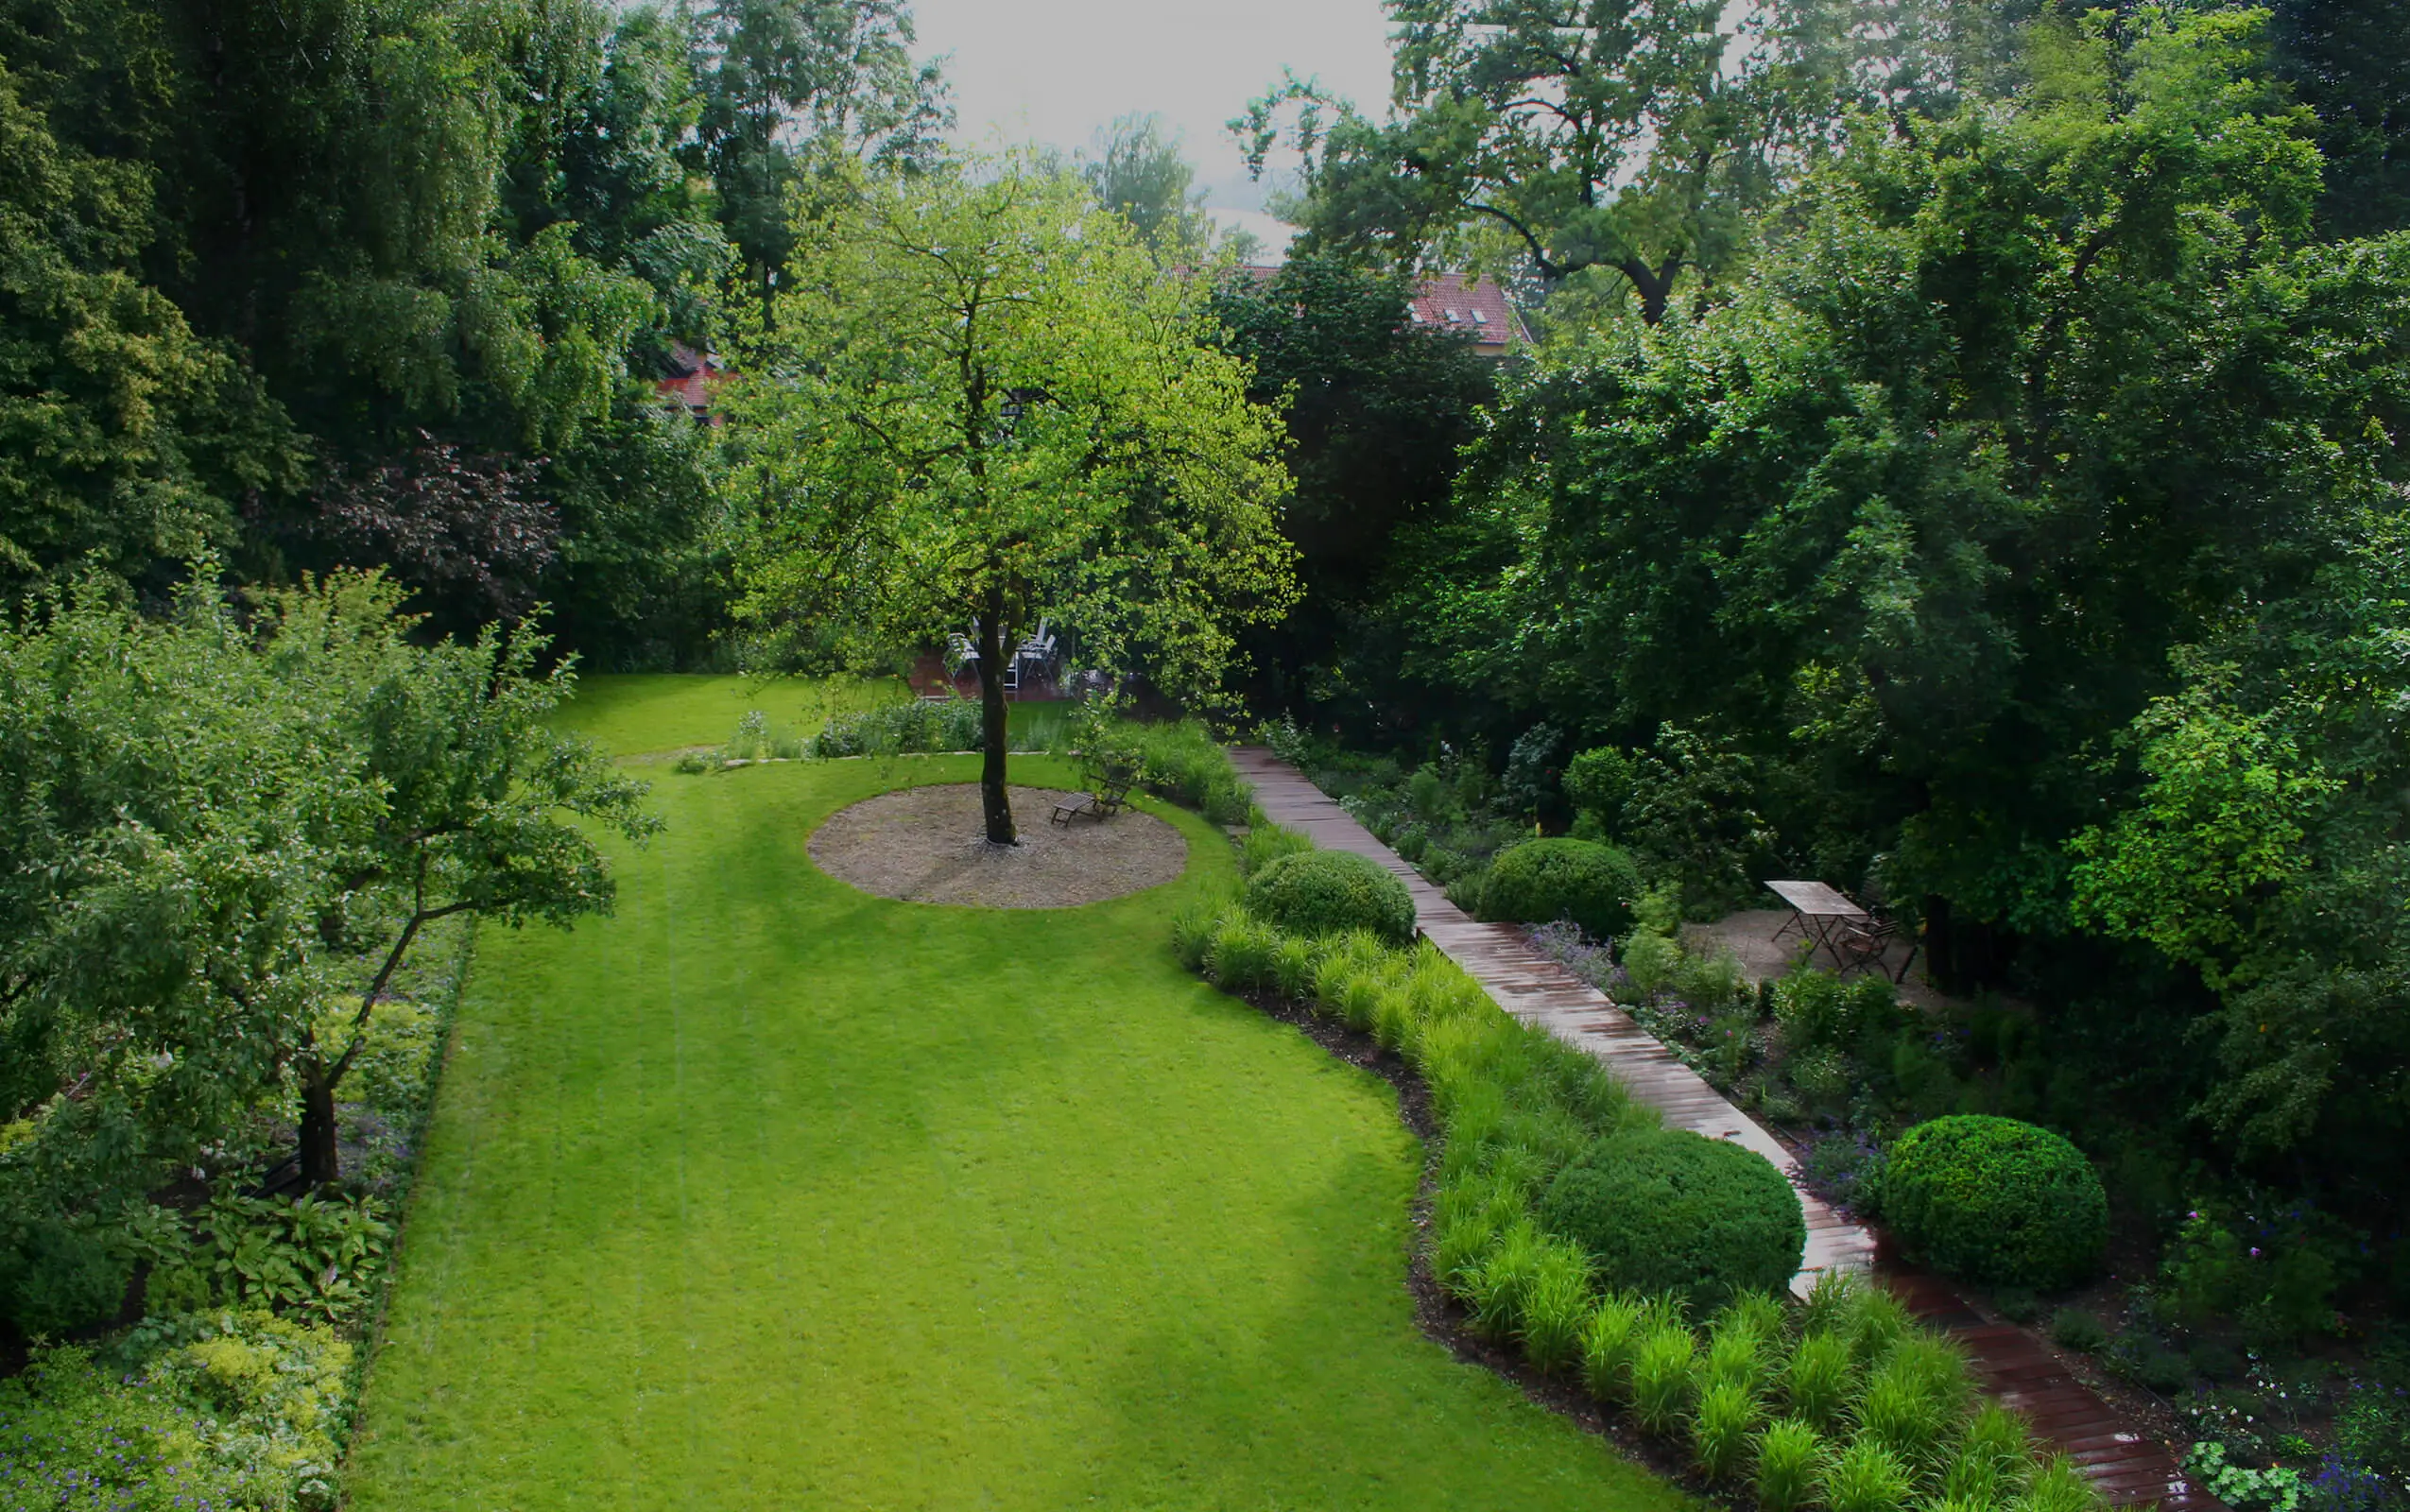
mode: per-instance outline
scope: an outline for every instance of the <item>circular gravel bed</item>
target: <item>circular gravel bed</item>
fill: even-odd
[[[1020,845],[995,848],[985,842],[979,786],[970,783],[910,787],[881,794],[833,814],[808,840],[813,862],[832,876],[874,895],[924,902],[1014,908],[1069,907],[1129,894],[1177,879],[1187,865],[1187,842],[1172,825],[1130,808],[1108,819],[1075,818],[1065,826],[1049,822],[1055,805],[1071,795],[1059,790],[1011,786],[1009,792]]]

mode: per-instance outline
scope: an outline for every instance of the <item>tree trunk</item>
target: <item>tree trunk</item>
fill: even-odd
[[[300,1171],[306,1187],[313,1190],[333,1184],[339,1179],[339,1152],[334,1086],[313,1054],[302,1076],[302,1109],[299,1136]]]
[[[981,782],[987,841],[1002,846],[1018,844],[1007,786],[1007,716],[1004,678],[1004,618],[1001,593],[991,592],[977,619],[979,673],[981,685],[983,766]]]
[[[1642,302],[1642,313],[1644,323],[1653,326],[1661,324],[1666,315],[1673,284],[1682,266],[1680,254],[1668,254],[1661,266],[1653,268],[1637,257],[1625,259],[1615,266],[1632,284]]]

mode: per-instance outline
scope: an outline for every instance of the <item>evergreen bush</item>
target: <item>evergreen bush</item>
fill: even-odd
[[[1480,895],[1480,917],[1493,920],[1537,923],[1568,919],[1594,938],[1621,936],[1632,923],[1632,902],[1642,886],[1638,868],[1627,853],[1611,846],[1570,837],[1531,840],[1500,853],[1490,867]]]
[[[2103,1185],[2089,1160],[2062,1137],[2034,1125],[1997,1116],[1960,1114],[1937,1119],[1910,1129],[1892,1148],[1885,1178],[1885,1211],[1910,1258],[1948,1274],[1986,1283],[2056,1290],[2077,1284],[2094,1271],[2106,1246],[2108,1215]]]
[[[1312,850],[1272,858],[1248,881],[1245,898],[1248,910],[1283,929],[1316,936],[1363,928],[1390,942],[1403,943],[1411,937],[1415,924],[1413,901],[1403,883],[1371,860],[1346,851]]]
[[[1744,1147],[1685,1131],[1657,1129],[1612,1135],[1597,1142],[1556,1177],[1540,1207],[1542,1225],[1591,1250],[1608,1285],[1677,1293],[1703,1311],[1747,1291],[1780,1291],[1796,1272],[1805,1248],[1805,1226],[1797,1195],[1769,1162]]]

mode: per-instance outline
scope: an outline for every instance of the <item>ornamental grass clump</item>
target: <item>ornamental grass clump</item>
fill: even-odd
[[[1926,1390],[1912,1372],[1897,1370],[1886,1365],[1870,1376],[1855,1405],[1859,1442],[1880,1445],[1913,1472],[1936,1466],[1954,1441],[1956,1420],[1947,1402]]]
[[[1263,986],[1271,980],[1274,959],[1282,942],[1278,932],[1248,916],[1244,911],[1233,909],[1222,918],[1207,949],[1204,969],[1215,985],[1227,990],[1249,990]]]
[[[1795,1512],[1810,1503],[1816,1494],[1818,1472],[1825,1452],[1824,1438],[1813,1425],[1787,1417],[1768,1423],[1758,1438],[1753,1485],[1760,1512]]]
[[[1510,1182],[1475,1172],[1440,1189],[1434,1201],[1432,1269],[1440,1285],[1461,1300],[1469,1297],[1474,1267],[1492,1250],[1507,1228],[1523,1216],[1526,1205],[1523,1192]]]
[[[2055,1456],[2036,1469],[2023,1491],[2010,1503],[2011,1512],[2100,1512],[2099,1495],[2072,1463],[2062,1456]]]
[[[1769,1345],[1749,1329],[1732,1327],[1721,1316],[1711,1328],[1701,1366],[1702,1382],[1709,1386],[1730,1384],[1755,1398],[1760,1393],[1768,1371]]]
[[[1645,1431],[1661,1437],[1673,1435],[1691,1408],[1696,1383],[1696,1339],[1689,1326],[1672,1319],[1661,1322],[1639,1341],[1630,1365],[1632,1410]]]
[[[1855,1366],[1849,1340],[1833,1332],[1816,1332],[1803,1335],[1792,1350],[1782,1379],[1782,1397],[1791,1416],[1819,1430],[1828,1430],[1837,1423],[1855,1390]]]
[[[1656,1305],[1629,1292],[1613,1292],[1599,1299],[1586,1322],[1582,1338],[1582,1375],[1585,1387],[1599,1400],[1627,1405],[1631,1390],[1630,1366],[1642,1339],[1663,1321]]]
[[[1817,1496],[1828,1512],[1905,1512],[1914,1488],[1911,1469],[1885,1446],[1862,1436],[1825,1457],[1817,1477]]]
[[[1520,1218],[1506,1228],[1488,1253],[1466,1268],[1465,1295],[1472,1311],[1472,1327],[1495,1340],[1512,1338],[1522,1330],[1530,1295],[1550,1263],[1551,1240],[1529,1222]]]
[[[1691,1425],[1693,1456],[1701,1472],[1713,1483],[1727,1484],[1736,1479],[1747,1466],[1761,1415],[1758,1400],[1744,1383],[1730,1380],[1708,1383],[1701,1392]]]
[[[1566,1374],[1581,1363],[1583,1351],[1583,1329],[1591,1314],[1592,1289],[1589,1259],[1578,1247],[1561,1241],[1550,1241],[1525,1290],[1519,1335],[1527,1363],[1543,1374]]]
[[[1272,959],[1270,985],[1281,996],[1294,1002],[1303,1002],[1309,999],[1313,989],[1317,958],[1314,945],[1308,940],[1292,936],[1282,936]]]

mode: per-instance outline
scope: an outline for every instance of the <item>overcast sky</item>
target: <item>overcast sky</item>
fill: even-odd
[[[1124,112],[1153,111],[1185,136],[1185,149],[1219,218],[1247,224],[1277,247],[1265,219],[1241,215],[1261,205],[1260,189],[1247,182],[1239,151],[1222,124],[1279,78],[1283,66],[1320,80],[1376,114],[1386,103],[1388,81],[1386,22],[1376,0],[913,0],[921,55],[946,54],[963,140],[975,145],[999,131],[1007,141],[1036,140],[1068,149],[1086,147],[1098,129]]]

